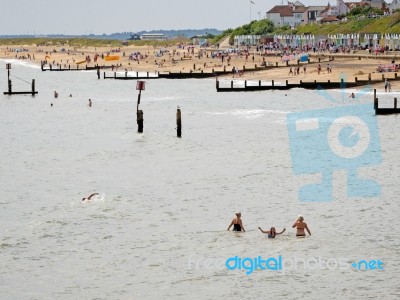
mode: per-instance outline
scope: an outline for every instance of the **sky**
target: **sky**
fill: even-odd
[[[0,35],[29,34],[39,35],[44,34],[107,34],[119,32],[133,32],[163,29],[170,30],[215,28],[221,30],[237,27],[263,17],[267,11],[275,5],[281,5],[282,0],[252,0],[253,4],[248,0],[113,0],[17,0],[0,0]],[[326,5],[329,0],[302,0],[303,5]],[[337,0],[330,0],[331,4],[335,4]],[[282,2],[287,5],[287,0]]]

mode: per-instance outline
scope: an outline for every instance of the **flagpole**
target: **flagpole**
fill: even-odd
[[[249,0],[250,16],[250,22],[248,23],[251,23],[251,3],[252,5],[251,0]]]

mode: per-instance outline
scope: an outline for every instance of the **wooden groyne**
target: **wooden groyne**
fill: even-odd
[[[155,72],[153,76],[149,76],[152,74],[146,71],[146,75],[139,76],[139,72],[136,72],[136,76],[128,76],[128,72],[125,72],[124,75],[117,75],[117,72],[112,73],[112,75],[107,75],[105,71],[103,74],[103,79],[128,80],[153,79],[199,79],[215,77],[220,76],[226,76],[236,74],[233,69],[229,71],[225,65],[223,70],[217,70],[213,69],[207,72],[203,70],[192,72]],[[251,68],[244,66],[238,72],[239,74],[243,74],[247,72],[255,72],[262,71],[291,66],[295,66],[312,64],[328,62],[334,59],[329,56],[328,60],[321,61],[320,57],[318,60],[312,62],[309,60],[303,63],[298,60],[296,64],[289,64],[289,62],[285,62],[282,66],[277,61],[275,65],[269,65],[261,66],[255,65]]]
[[[59,65],[58,67],[54,67],[51,65],[50,64],[47,68],[43,67],[46,65],[42,64],[41,66],[41,70],[44,71],[86,71],[104,69],[110,69],[114,67],[115,69],[115,66],[107,66],[103,65],[103,66],[98,65],[94,66],[91,67],[86,65],[83,67],[79,67],[79,65],[76,65],[76,67],[70,66],[72,65],[65,66]]]
[[[37,92],[35,88],[35,79],[32,79],[31,88],[31,90],[29,91],[12,91],[12,81],[10,78],[11,63],[7,63],[6,66],[8,77],[8,91],[4,92],[4,95],[19,95],[30,94],[33,96],[34,96],[39,93]],[[20,77],[19,79],[21,79]],[[25,81],[24,79],[23,81]]]
[[[367,85],[368,84],[372,84],[383,83],[386,79],[389,81],[396,81],[400,80],[396,73],[394,73],[394,77],[390,78],[385,76],[385,74],[381,74],[381,79],[371,79],[371,74],[368,75],[368,80],[359,80],[356,76],[353,81],[349,82],[342,79],[341,81],[320,81],[314,80],[313,82],[300,80],[299,83],[290,83],[287,79],[284,84],[276,85],[274,80],[267,84],[263,81],[259,80],[257,85],[248,85],[248,81],[246,79],[243,86],[234,86],[234,81],[230,81],[230,86],[221,87],[220,81],[216,80],[216,86],[217,92],[243,92],[252,91],[275,90],[288,90],[294,88],[299,88],[315,90],[318,89],[332,89],[349,88],[353,88]]]
[[[376,89],[374,89],[374,107],[375,113],[376,115],[380,115],[395,114],[400,113],[400,108],[397,107],[397,98],[394,98],[394,107],[392,108],[379,108],[379,102],[377,97],[376,96]]]

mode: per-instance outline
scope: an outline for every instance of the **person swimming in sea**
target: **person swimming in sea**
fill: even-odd
[[[92,193],[92,194],[87,197],[88,198],[83,198],[82,201],[86,201],[84,200],[90,201],[92,197],[99,195],[98,193]]]
[[[241,231],[245,232],[245,230],[243,226],[241,218],[241,214],[240,212],[236,212],[236,218],[232,220],[232,221],[229,226],[227,230],[228,230],[228,232],[233,225],[233,231]]]
[[[296,221],[295,222],[292,226],[293,228],[297,228],[296,237],[304,237],[306,236],[305,231],[306,230],[310,236],[311,234],[311,233],[307,225],[304,221],[304,219],[302,215],[299,215]]]
[[[265,231],[263,230],[259,227],[257,228],[263,233],[268,235],[268,238],[275,238],[276,235],[282,234],[286,230],[285,228],[280,232],[276,232],[276,231],[275,227],[270,227],[272,228],[268,231]]]

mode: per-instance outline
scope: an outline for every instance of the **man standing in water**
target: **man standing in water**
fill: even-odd
[[[88,106],[91,107],[92,107],[92,101],[93,100],[89,99]]]
[[[299,215],[297,220],[295,222],[292,227],[297,229],[296,237],[305,237],[305,231],[303,230],[307,230],[308,234],[311,235],[311,233],[307,225],[304,221],[304,219],[302,215]]]

